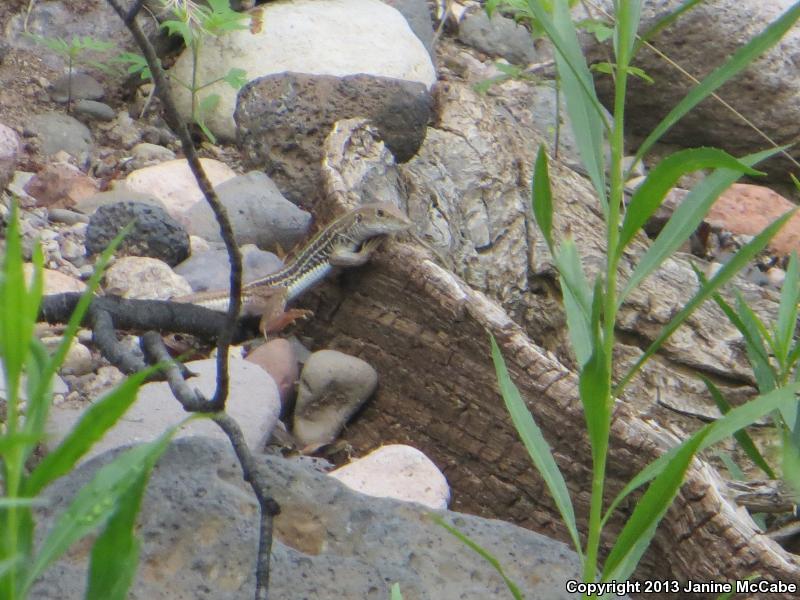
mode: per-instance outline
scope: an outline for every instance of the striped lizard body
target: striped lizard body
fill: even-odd
[[[391,204],[374,203],[361,206],[346,213],[332,222],[311,239],[299,252],[294,259],[277,272],[247,283],[242,289],[243,314],[262,314],[262,331],[274,331],[266,321],[279,318],[285,312],[285,306],[316,285],[336,269],[364,265],[386,236],[402,232],[410,228],[411,224],[404,214]],[[177,302],[190,303],[223,312],[227,310],[229,297],[228,290],[218,290],[187,295],[172,299]]]

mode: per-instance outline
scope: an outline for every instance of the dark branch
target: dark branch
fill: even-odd
[[[224,327],[219,332],[217,349],[217,386],[214,397],[214,404],[218,410],[224,410],[225,402],[228,392],[229,377],[227,359],[241,305],[242,260],[227,213],[218,198],[200,163],[198,155],[186,125],[180,116],[168,88],[166,75],[152,45],[149,41],[135,18],[127,20],[129,12],[124,9],[118,0],[107,0],[128,28],[142,52],[150,69],[156,89],[166,114],[167,120],[174,124],[188,163],[200,187],[220,226],[220,232],[227,249],[231,266],[230,281],[230,301]]]

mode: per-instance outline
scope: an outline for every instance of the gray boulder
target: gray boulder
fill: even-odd
[[[506,586],[491,565],[427,517],[432,512],[416,504],[359,495],[331,477],[305,466],[302,461],[263,456],[260,460],[283,512],[275,518],[269,596],[280,599],[342,600],[347,599],[385,600],[393,583],[399,583],[404,597],[431,600],[508,597]],[[155,600],[197,599],[218,600],[252,600],[259,514],[255,499],[228,444],[201,438],[186,438],[173,442],[155,469],[140,513],[138,534],[142,542],[141,561],[129,598]],[[578,557],[563,544],[507,523],[444,511],[438,513],[495,555],[528,598],[566,599],[578,597],[565,592],[565,580],[578,578]],[[83,598],[88,544],[77,544],[36,583],[31,595],[39,600]],[[86,483],[98,468],[118,453],[118,449],[89,461],[45,491],[53,504],[40,512],[39,531],[42,535],[82,484]]]

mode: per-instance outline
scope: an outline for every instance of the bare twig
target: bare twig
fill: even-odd
[[[213,401],[216,410],[224,410],[229,385],[228,353],[234,330],[241,306],[241,293],[242,263],[241,254],[236,244],[232,228],[225,209],[222,205],[204,171],[186,125],[180,116],[168,88],[167,78],[154,49],[135,18],[138,10],[125,10],[118,0],[106,0],[125,23],[143,54],[151,71],[157,94],[161,100],[168,120],[174,124],[188,163],[200,187],[220,226],[220,232],[226,247],[231,265],[230,284],[230,300],[225,325],[218,336],[217,367],[217,385]],[[135,0],[133,8],[141,7],[141,0]]]

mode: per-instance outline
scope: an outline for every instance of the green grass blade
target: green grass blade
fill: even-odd
[[[777,378],[770,362],[769,355],[757,328],[746,322],[722,297],[719,293],[714,293],[712,298],[744,338],[749,362],[754,371],[758,388],[760,393],[769,392],[777,386]],[[693,264],[691,265],[701,285],[705,285],[707,281],[705,275]],[[744,303],[740,296],[736,301]],[[745,312],[745,318],[749,314]]]
[[[786,428],[782,428],[782,450],[781,459],[782,457],[781,467],[783,479],[787,482],[796,494],[800,494],[800,451],[791,434]]]
[[[732,435],[736,432],[752,424],[773,411],[797,402],[795,395],[800,389],[800,383],[794,383],[759,396],[745,404],[732,409],[724,416],[708,426],[708,434],[704,439],[698,451],[701,451]],[[671,449],[652,462],[635,476],[614,499],[603,519],[603,524],[607,521],[621,501],[637,488],[646,483],[661,473],[677,451],[677,447]]]
[[[28,572],[24,587],[26,591],[44,571],[49,566],[74,543],[107,522],[118,509],[121,501],[131,490],[143,474],[147,472],[160,456],[174,433],[183,423],[164,432],[161,437],[154,441],[136,446],[126,451],[110,463],[100,468],[92,480],[79,491],[65,511],[59,516],[44,541]]]
[[[704,0],[685,0],[680,6],[670,13],[662,17],[644,33],[640,37],[635,48],[634,53],[646,42],[651,40],[659,33],[671,25],[676,21],[684,14],[688,11]]]
[[[748,356],[754,368],[758,387],[760,392],[768,392],[778,386],[777,374],[770,361],[769,352],[775,353],[775,343],[766,326],[760,318],[750,307],[737,290],[736,298],[737,314],[747,334],[745,338],[747,345]],[[758,356],[755,355],[756,348],[751,348],[750,339],[755,345],[755,340],[759,340]]]
[[[62,340],[52,357],[49,367],[43,376],[42,381],[42,386],[49,386],[53,376],[63,363],[76,334],[93,298],[94,291],[98,288],[106,267],[116,249],[128,233],[132,230],[134,223],[130,223],[111,241],[107,247],[99,256],[95,264],[95,269],[87,282],[87,286],[67,324],[62,335]],[[45,394],[45,389],[37,390],[37,394]]]
[[[121,383],[97,402],[87,409],[76,424],[57,448],[46,456],[33,471],[25,482],[24,493],[32,496],[37,494],[48,484],[69,472],[83,455],[118,421],[136,399],[139,388],[143,382],[159,368],[156,366],[134,374]]]
[[[618,68],[625,68],[629,65],[633,56],[633,49],[635,45],[640,20],[641,6],[641,0],[628,0],[630,1],[620,3],[617,8],[617,22],[614,31],[614,48]]]
[[[793,250],[791,254],[781,292],[778,317],[773,335],[775,343],[775,356],[778,363],[783,368],[787,366],[787,360],[789,356],[797,322],[798,310],[797,304],[800,294],[798,287],[798,261],[797,252]]]
[[[626,210],[617,251],[618,256],[657,210],[670,190],[683,175],[707,168],[723,168],[750,175],[763,174],[725,152],[714,148],[696,148],[679,151],[662,160],[648,175],[644,182],[636,189]]]
[[[497,572],[503,579],[515,600],[523,600],[523,597],[518,587],[505,573],[499,561],[489,552],[466,535],[448,523],[439,515],[431,515],[432,519],[438,524],[487,561]]]
[[[34,324],[26,318],[28,298],[24,278],[22,256],[22,247],[17,204],[13,201],[6,233],[6,245],[3,263],[3,276],[0,288],[0,355],[5,376],[8,406],[8,427],[12,432],[17,426],[17,396],[23,367],[25,363]]]
[[[753,38],[744,46],[735,52],[726,63],[712,72],[699,84],[695,87],[679,102],[642,143],[636,155],[636,161],[640,160],[663,135],[688,112],[703,100],[709,96],[725,83],[742,71],[758,57],[779,41],[800,17],[800,2],[797,2],[761,33]]]
[[[592,345],[592,353],[590,358],[579,371],[579,393],[583,408],[592,450],[593,460],[596,465],[607,454],[611,407],[610,403],[610,379],[607,366],[608,364],[604,346],[602,342],[600,316],[602,309],[602,286],[599,278],[595,285],[591,327]]]
[[[597,98],[591,74],[585,60],[568,8],[564,2],[556,2],[552,19],[542,4],[536,0],[528,0],[528,8],[554,45],[556,62],[569,117],[580,155],[595,189],[606,213],[607,209],[603,144],[603,133],[609,129],[602,106]]]
[[[708,433],[708,425],[680,445],[669,462],[652,482],[642,497],[637,503],[631,515],[627,520],[604,564],[602,580],[607,581],[614,579],[627,579],[633,572],[654,534],[657,526],[672,502],[682,484],[689,465]]]
[[[776,479],[776,474],[762,455],[745,429],[741,429],[733,434],[734,437],[749,458],[771,479]],[[715,402],[720,411],[724,415],[729,413],[732,407],[724,397],[715,384],[705,377],[700,375],[700,379],[702,380]]]
[[[590,325],[591,305],[591,289],[583,271],[577,246],[571,238],[567,238],[562,242],[556,257],[556,261],[564,302],[569,335],[579,365],[583,365],[590,358],[592,350]]]
[[[513,422],[534,464],[545,482],[567,528],[577,553],[582,557],[582,551],[573,507],[565,481],[554,459],[548,444],[520,395],[518,389],[512,381],[499,348],[493,336],[490,336],[492,357],[500,391]]]
[[[719,195],[740,177],[739,170],[721,169],[714,172],[691,190],[684,200],[677,208],[659,235],[636,266],[619,298],[620,305],[635,287],[657,268],[687,240],[698,227]],[[740,158],[740,162],[748,166],[752,166],[786,148],[772,149]]]
[[[798,209],[793,209],[777,219],[738,251],[729,262],[722,266],[706,285],[702,285],[695,295],[662,330],[660,334],[625,375],[621,382],[617,384],[613,395],[618,398],[625,386],[641,367],[663,344],[682,323],[706,300],[744,268],[767,244],[794,213]]]
[[[403,596],[402,596],[399,583],[394,583],[391,588],[391,600],[403,600]]]
[[[131,486],[127,494],[120,497],[117,509],[107,522],[104,530],[94,543],[91,554],[87,591],[86,600],[125,600],[135,575],[139,561],[140,543],[134,532],[137,517],[147,485],[152,467],[156,461],[148,461],[145,469]]]
[[[550,250],[551,254],[555,254],[552,232],[553,212],[552,193],[549,176],[546,147],[542,144],[539,148],[537,155],[532,186],[532,208],[536,222]]]

